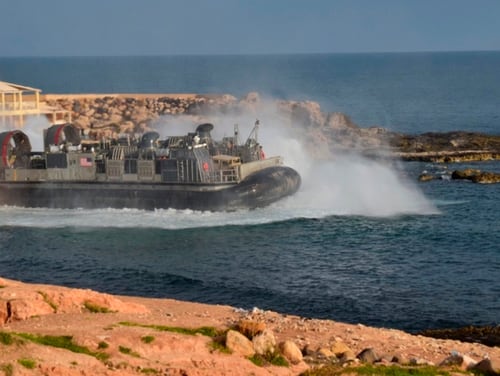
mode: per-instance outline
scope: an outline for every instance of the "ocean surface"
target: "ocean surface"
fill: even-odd
[[[482,185],[446,179],[418,184],[417,177],[423,170],[448,176],[450,170],[472,167],[500,173],[500,162],[439,165],[430,163],[373,161],[354,154],[319,163],[299,154],[300,140],[272,138],[263,130],[262,135],[267,154],[279,153],[303,175],[303,185],[297,195],[263,209],[226,213],[162,210],[151,212],[135,210],[70,210],[0,207],[0,276],[32,282],[88,288],[110,293],[171,298],[229,305],[245,309],[258,308],[305,316],[416,331],[420,329],[500,324],[500,185]],[[240,97],[253,90],[265,98],[318,101],[324,111],[343,111],[362,127],[377,125],[405,133],[460,130],[500,134],[500,52],[220,56],[32,58],[0,58],[0,80],[41,88],[44,93],[181,93],[227,93]],[[262,124],[273,123],[261,117]]]

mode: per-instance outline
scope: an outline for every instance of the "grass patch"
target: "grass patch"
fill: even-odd
[[[449,372],[439,368],[430,366],[414,367],[390,366],[381,366],[365,365],[357,367],[348,367],[344,368],[337,365],[331,365],[309,370],[301,374],[301,376],[339,376],[344,374],[353,375],[353,374],[363,376],[450,376]]]
[[[231,354],[232,352],[230,349],[225,346],[225,341],[223,336],[219,336],[221,337],[213,338],[213,339],[210,345],[210,347],[212,351],[216,351],[227,354]]]
[[[132,351],[130,348],[122,346],[119,346],[118,350],[122,353],[128,355],[135,357],[140,357],[140,355],[136,352]]]
[[[132,322],[119,322],[119,325],[133,327],[139,327],[151,329],[158,331],[178,333],[188,335],[203,335],[211,338],[212,342],[210,346],[212,350],[217,351],[228,354],[232,353],[225,345],[224,340],[225,336],[225,332],[212,327],[188,328],[176,327],[159,325],[143,324]],[[144,338],[149,337],[147,336],[142,338],[143,342],[148,343],[150,342],[145,342]]]
[[[10,364],[4,364],[0,365],[0,371],[2,371],[3,372],[5,376],[13,376],[13,365],[9,363]]]
[[[157,374],[160,372],[156,369],[152,368],[144,368],[140,370],[141,373],[148,374],[148,375],[153,374]]]
[[[167,326],[157,325],[143,324],[131,322],[120,322],[119,324],[123,326],[138,327],[153,329],[158,331],[162,331],[171,332],[189,335],[195,335],[199,334],[213,338],[218,336],[222,334],[222,332],[213,327],[188,328]]]
[[[107,349],[109,346],[109,344],[103,341],[100,341],[98,344],[98,349]]]
[[[81,346],[73,342],[72,336],[61,336],[39,335],[32,334],[26,333],[16,333],[16,335],[26,340],[42,345],[65,349],[72,352],[76,353],[80,353],[95,357],[97,359],[103,361],[108,359],[109,355],[105,353],[101,352],[94,352],[87,348],[88,347]]]
[[[10,333],[4,332],[0,332],[0,343],[4,345],[10,345],[14,343],[14,339],[13,337]]]
[[[97,304],[93,303],[89,301],[85,301],[84,304],[84,308],[88,310],[89,312],[94,313],[112,313],[116,311],[109,310],[107,307],[100,306]]]
[[[276,352],[272,353],[269,353],[265,355],[262,355],[256,354],[248,358],[251,362],[260,367],[264,366],[269,364],[277,366],[288,367],[289,365],[288,361],[280,354]]]
[[[36,361],[32,359],[24,358],[22,358],[17,360],[17,362],[24,367],[28,369],[34,369],[36,366]]]
[[[52,308],[54,312],[57,312],[58,308],[58,306],[49,298],[48,294],[42,291],[37,291],[37,293],[41,295],[43,298],[44,302],[45,302]]]
[[[148,344],[152,343],[155,339],[155,337],[153,336],[143,336],[142,338],[141,336],[141,341],[144,343]]]

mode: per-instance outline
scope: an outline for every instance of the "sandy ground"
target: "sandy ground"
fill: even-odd
[[[195,328],[207,326],[223,329],[234,327],[241,319],[248,319],[265,324],[266,328],[272,330],[277,341],[291,340],[301,349],[319,350],[331,348],[332,344],[343,343],[356,354],[367,348],[372,348],[382,357],[389,360],[394,356],[437,364],[454,352],[466,355],[477,362],[488,356],[496,365],[500,360],[500,348],[448,340],[442,340],[412,335],[398,330],[367,327],[361,324],[355,325],[326,320],[309,319],[256,309],[250,312],[227,306],[198,304],[167,299],[154,299],[135,297],[113,296],[92,291],[45,285],[27,284],[16,281],[0,278],[0,336],[0,370],[6,374],[11,371],[13,375],[138,375],[151,374],[174,375],[298,375],[312,366],[304,361],[288,367],[268,366],[258,367],[241,355],[221,352],[211,347],[211,338],[201,335],[189,335],[165,331],[159,331],[145,325],[156,325]],[[18,333],[58,336],[72,336],[74,342],[94,352],[105,352],[109,359],[102,361],[93,356],[73,352],[19,339]],[[108,309],[109,313],[93,313],[88,310],[88,302],[94,305]],[[33,361],[34,368],[30,369],[20,364],[23,359]],[[6,333],[12,334],[13,342],[5,344],[5,337]],[[133,322],[144,326],[126,326],[122,322]],[[149,337],[151,342],[144,341]]]

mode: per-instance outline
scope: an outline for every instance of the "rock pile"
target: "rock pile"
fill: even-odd
[[[418,180],[422,182],[427,182],[433,180],[463,180],[470,181],[474,183],[483,184],[491,184],[500,183],[500,173],[482,171],[478,169],[467,168],[463,170],[455,170],[451,172],[447,171],[446,172],[440,171],[433,173],[426,171],[419,175]]]
[[[165,115],[178,115],[185,114],[196,115],[209,113],[215,111],[225,112],[236,103],[236,98],[228,95],[212,96],[190,95],[169,96],[129,95],[113,95],[105,96],[75,95],[73,96],[49,96],[47,102],[49,106],[57,107],[71,112],[74,124],[80,128],[87,129],[96,134],[110,137],[120,133],[128,133],[143,132],[150,129],[152,123],[159,117]]]
[[[271,313],[253,308],[235,327],[235,330],[228,331],[226,342],[227,347],[234,352],[247,356],[261,355],[266,356],[280,354],[293,364],[304,362],[311,368],[321,368],[327,366],[337,366],[342,367],[366,364],[378,365],[417,366],[434,366],[446,368],[458,368],[465,371],[479,371],[489,373],[493,375],[500,371],[500,363],[487,357],[482,359],[476,360],[469,355],[452,350],[440,360],[436,362],[421,356],[413,356],[405,346],[400,346],[398,351],[388,352],[383,348],[367,347],[357,351],[351,344],[346,343],[341,337],[332,337],[329,342],[314,343],[305,338],[289,339],[282,341],[276,346],[275,333],[266,325],[266,321],[274,324],[274,329],[278,333],[288,319],[275,316]],[[281,319],[285,322],[276,326],[276,321]],[[309,330],[320,331],[322,329],[314,327]]]
[[[485,184],[500,183],[500,174],[492,172],[487,172],[476,169],[467,169],[463,170],[456,170],[452,172],[451,178],[455,180],[467,180],[471,181],[475,183]]]
[[[258,93],[252,92],[240,99],[230,95],[197,95],[193,94],[171,95],[138,94],[102,95],[46,95],[47,105],[71,111],[74,124],[86,130],[92,137],[115,137],[120,133],[141,133],[154,127],[159,118],[163,116],[188,116],[193,118],[193,122],[206,120],[213,116],[249,114],[257,118],[270,111],[287,126],[290,132],[299,137],[313,157],[322,158],[329,158],[332,154],[354,150],[370,157],[395,156],[407,160],[442,162],[478,161],[500,159],[500,136],[466,132],[428,133],[417,135],[408,135],[392,132],[384,128],[375,126],[366,128],[359,127],[345,114],[339,112],[323,113],[318,102],[284,100],[262,101]]]

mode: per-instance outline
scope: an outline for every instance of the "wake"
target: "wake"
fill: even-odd
[[[295,166],[302,175],[302,187],[296,194],[265,208],[227,212],[204,212],[189,210],[162,209],[153,211],[147,211],[135,209],[66,209],[24,208],[8,206],[0,207],[0,226],[55,228],[67,227],[82,228],[150,228],[177,229],[231,225],[244,226],[280,222],[298,218],[320,219],[330,216],[361,216],[379,218],[394,217],[404,215],[430,215],[439,214],[439,210],[409,181],[403,177],[393,168],[383,163],[358,157],[338,159],[302,168]]]

